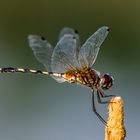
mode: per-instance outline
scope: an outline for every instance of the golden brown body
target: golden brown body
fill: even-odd
[[[93,70],[89,68],[85,67],[83,68],[82,68],[78,70],[72,70],[67,72],[63,75],[63,79],[64,78],[68,81],[72,83],[78,83],[84,85],[85,85],[92,88],[97,87],[98,84],[100,79],[99,76],[96,71]]]

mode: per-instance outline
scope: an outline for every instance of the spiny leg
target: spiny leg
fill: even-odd
[[[102,104],[106,104],[110,102],[108,101],[102,101],[101,98],[102,96],[100,98],[100,95],[102,95],[99,91],[97,91],[97,95],[98,103]]]
[[[107,125],[106,121],[104,120],[100,114],[96,111],[95,103],[94,94],[94,90],[92,93],[92,107],[93,111],[101,121],[103,124]]]
[[[107,95],[102,91],[100,90],[98,91],[102,98],[113,97],[115,97],[115,95]]]

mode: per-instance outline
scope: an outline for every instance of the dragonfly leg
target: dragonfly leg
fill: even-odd
[[[102,96],[101,95],[103,94],[101,93],[98,91],[97,90],[97,95],[98,103],[102,104],[106,104],[110,102],[108,101],[102,101],[101,99]],[[100,96],[101,96],[101,97],[100,97]]]
[[[102,98],[113,97],[115,97],[115,95],[106,95],[103,91],[99,90],[98,91]]]
[[[94,94],[94,90],[92,93],[92,107],[93,111],[101,121],[104,125],[107,125],[106,121],[104,120],[100,114],[96,111],[95,103]]]

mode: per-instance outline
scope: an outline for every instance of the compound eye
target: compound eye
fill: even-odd
[[[114,79],[113,78],[113,77],[108,74],[106,74],[101,78],[101,82],[102,80],[103,82],[101,86],[102,89],[106,90],[112,87]]]

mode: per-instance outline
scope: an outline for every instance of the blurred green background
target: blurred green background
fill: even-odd
[[[107,72],[113,75],[115,79],[115,83],[112,89],[106,92],[106,94],[113,94],[121,96],[123,98],[125,105],[125,124],[127,132],[127,140],[139,139],[140,135],[139,133],[140,127],[139,122],[140,116],[139,105],[140,107],[139,80],[140,79],[139,72],[140,68],[139,64],[140,58],[140,1],[136,0],[132,1],[128,0],[121,1],[121,0],[114,1],[110,0],[103,1],[87,0],[73,0],[69,1],[63,0],[56,1],[42,0],[37,1],[33,0],[26,1],[14,0],[6,0],[4,1],[0,0],[0,67],[12,66],[17,67],[22,67],[38,69],[45,69],[35,58],[32,52],[28,46],[27,38],[28,34],[38,34],[46,37],[51,44],[55,45],[57,41],[57,36],[62,27],[68,26],[77,29],[80,34],[82,43],[94,32],[100,27],[104,25],[109,26],[111,30],[101,49],[95,64],[95,69],[99,70],[102,74]],[[86,139],[91,140],[95,139],[100,140],[104,139],[104,126],[95,115],[92,111],[91,106],[91,91],[87,88],[68,83],[60,84],[51,78],[43,76],[37,76],[29,74],[0,74],[0,139],[3,140],[71,140],[84,140]],[[98,110],[105,118],[107,114],[107,105],[97,105]]]

